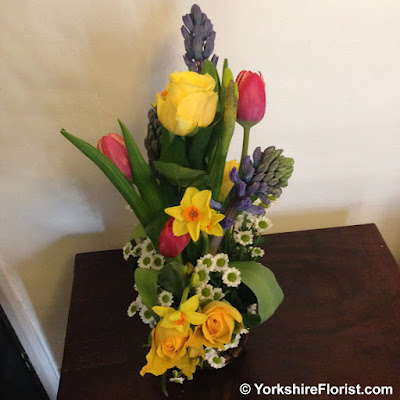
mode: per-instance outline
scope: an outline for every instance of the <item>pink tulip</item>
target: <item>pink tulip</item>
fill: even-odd
[[[101,152],[117,166],[120,171],[124,174],[127,179],[132,180],[132,172],[128,153],[125,144],[124,139],[118,134],[111,133],[106,136],[103,136],[99,141],[97,145],[97,149]]]
[[[250,127],[258,123],[264,117],[266,106],[265,84],[261,72],[259,74],[248,71],[241,71],[236,80],[238,85],[239,95],[237,115],[237,121],[243,126]]]
[[[166,257],[172,258],[178,256],[184,249],[188,244],[190,240],[190,235],[188,233],[182,236],[176,236],[173,234],[172,227],[174,219],[173,217],[170,217],[164,227],[159,237],[159,241],[158,246],[160,254]]]

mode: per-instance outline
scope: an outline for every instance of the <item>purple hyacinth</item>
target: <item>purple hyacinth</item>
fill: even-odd
[[[183,57],[186,64],[190,70],[200,73],[203,67],[204,61],[210,57],[214,49],[216,33],[213,29],[213,25],[206,15],[201,10],[197,4],[194,4],[191,9],[191,13],[184,16],[182,18],[184,24],[181,28],[186,52]],[[214,66],[216,66],[219,58],[214,54],[211,59]]]

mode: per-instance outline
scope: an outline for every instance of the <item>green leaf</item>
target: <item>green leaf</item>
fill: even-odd
[[[283,293],[272,271],[261,264],[253,261],[247,262],[231,262],[230,265],[238,269],[241,273],[242,284],[243,283],[250,288],[257,298],[260,321],[262,323],[271,317],[282,301],[284,297]]]
[[[182,295],[185,285],[185,278],[184,265],[180,264],[176,262],[171,262],[166,265],[161,270],[158,277],[158,283],[165,289],[169,291],[173,294],[175,301],[179,301],[181,299]]]
[[[137,268],[134,273],[134,277],[137,289],[144,305],[150,310],[153,306],[157,305],[157,282],[160,270],[158,271],[146,268]]]
[[[164,162],[172,162],[180,165],[184,167],[189,167],[189,161],[186,154],[186,144],[185,139],[179,136],[175,136],[172,141],[167,146],[163,146],[161,151],[160,160]]]
[[[79,149],[84,154],[96,164],[110,180],[128,203],[142,224],[147,224],[150,219],[150,211],[148,207],[141,197],[138,194],[129,181],[115,165],[104,155],[90,144],[62,129],[61,134]]]
[[[129,158],[135,183],[142,197],[146,203],[152,210],[157,211],[163,209],[163,195],[160,191],[154,176],[149,166],[143,157],[132,136],[127,128],[122,121],[118,120],[122,131],[125,143],[129,156]]]
[[[157,171],[158,171],[171,183],[177,186],[183,187],[187,187],[195,180],[202,176],[206,175],[204,171],[200,170],[192,169],[184,167],[174,163],[168,163],[161,161],[155,161],[154,165]]]
[[[204,169],[204,154],[208,145],[214,127],[214,123],[210,126],[205,128],[201,128],[201,129],[197,134],[191,141],[188,153],[188,155],[191,167],[197,169]]]
[[[207,73],[213,77],[216,83],[215,86],[214,91],[217,93],[219,93],[220,83],[218,72],[215,66],[208,60],[207,59],[204,63],[201,73],[203,75],[207,74]]]
[[[261,321],[261,319],[259,315],[257,314],[242,314],[243,319],[243,323],[246,328],[252,328],[257,326],[260,325]]]
[[[158,246],[159,237],[162,230],[169,217],[164,211],[160,211],[152,216],[152,218],[148,225],[145,226],[145,231],[156,247]]]
[[[130,239],[131,241],[135,239],[143,239],[147,238],[148,234],[147,236],[146,232],[141,224],[138,224],[135,228],[130,237]]]

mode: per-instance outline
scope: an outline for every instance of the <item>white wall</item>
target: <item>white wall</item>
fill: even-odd
[[[122,247],[135,221],[124,209],[124,202],[100,172],[57,132],[62,127],[94,144],[101,135],[118,131],[117,117],[126,123],[141,146],[146,132],[146,114],[155,92],[164,89],[169,71],[186,69],[182,61],[183,45],[180,33],[181,16],[190,9],[191,1],[177,0],[96,0],[23,0],[3,1],[0,7],[0,149],[0,253],[5,263],[17,273],[27,292],[57,364],[61,363],[75,253]],[[394,0],[340,0],[274,1],[204,0],[199,4],[211,18],[217,33],[216,52],[221,58],[228,57],[234,74],[243,69],[261,70],[266,80],[268,106],[265,119],[253,129],[250,146],[276,144],[297,160],[294,176],[280,203],[272,213],[275,232],[375,222],[398,260],[400,256],[400,169],[399,165],[400,143],[400,26],[398,22],[400,3]],[[240,154],[241,130],[238,126],[231,153],[236,157]]]

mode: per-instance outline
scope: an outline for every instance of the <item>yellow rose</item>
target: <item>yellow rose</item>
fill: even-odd
[[[185,375],[191,377],[195,371],[199,359],[199,355],[202,355],[202,351],[188,351],[188,340],[193,332],[190,328],[185,334],[173,328],[166,328],[158,324],[152,332],[152,343],[150,351],[146,356],[147,363],[140,372],[142,376],[148,372],[156,376],[162,375],[168,369],[176,367],[182,370]]]
[[[230,179],[229,173],[235,166],[238,171],[240,164],[235,160],[227,161],[225,164],[224,170],[223,179],[220,190],[219,197],[219,202],[223,202],[229,193],[232,188],[234,184],[233,183]]]
[[[175,72],[169,75],[170,81],[167,85],[166,91],[161,94],[157,93],[156,97],[157,113],[159,120],[166,129],[175,135],[184,136],[197,127],[206,127],[210,125],[214,119],[218,100],[218,95],[213,91],[215,86],[215,80],[208,74],[203,75],[189,71],[184,72]]]
[[[201,346],[212,347],[217,347],[223,350],[225,344],[228,344],[232,339],[232,335],[235,325],[235,321],[242,323],[242,317],[237,309],[224,302],[212,301],[205,306],[202,310],[202,313],[208,316],[208,320],[201,325],[196,327],[193,335],[189,339],[187,345],[197,348]]]

